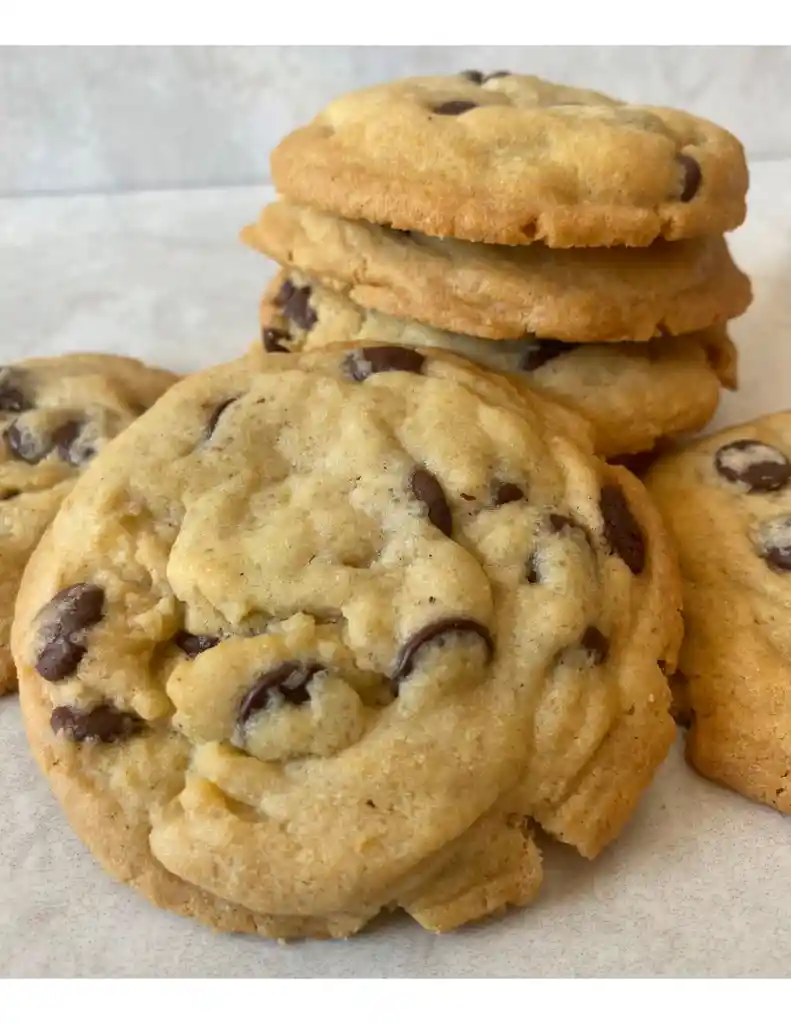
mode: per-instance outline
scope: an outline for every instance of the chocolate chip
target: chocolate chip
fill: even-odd
[[[384,345],[365,347],[349,354],[343,362],[344,372],[355,381],[362,381],[375,374],[394,371],[420,374],[425,364],[425,357],[415,350],[401,346]]]
[[[398,654],[390,679],[394,692],[398,693],[398,683],[412,672],[416,657],[424,646],[434,643],[442,644],[452,636],[474,635],[482,639],[486,647],[488,661],[494,656],[494,642],[488,628],[475,619],[464,617],[449,617],[428,624],[419,630],[403,644]]]
[[[552,512],[549,517],[549,522],[552,530],[556,533],[560,533],[567,529],[574,529],[578,524],[570,517]]]
[[[217,426],[219,420],[224,412],[238,398],[229,398],[220,403],[214,410],[207,421],[205,435],[207,439],[212,436]]]
[[[56,452],[60,458],[74,466],[81,466],[90,460],[96,453],[95,447],[84,443],[80,444],[80,435],[85,423],[73,420],[60,425],[53,433],[51,439]]]
[[[311,288],[307,286],[300,288],[293,288],[289,297],[282,305],[283,316],[307,332],[314,326],[318,319],[317,315],[309,303]]]
[[[533,372],[550,361],[577,347],[575,343],[566,342],[554,339],[542,339],[527,346],[520,358],[519,369],[525,372]]]
[[[470,502],[476,501],[476,496],[463,492],[461,492],[460,497],[464,500]]]
[[[541,582],[541,578],[539,568],[539,560],[536,552],[533,552],[529,557],[526,564],[526,579],[529,584],[536,584]]]
[[[11,488],[0,491],[0,502],[9,500],[15,498],[21,494],[20,490]]]
[[[85,654],[84,632],[102,620],[104,612],[104,592],[101,587],[88,583],[77,583],[58,592],[39,614],[42,620],[39,635],[40,646],[35,667],[39,675],[51,682],[58,682],[74,672]]]
[[[791,516],[785,515],[764,522],[760,527],[758,532],[757,547],[760,554],[770,567],[781,572],[791,572]]]
[[[21,425],[17,422],[13,422],[6,429],[4,435],[7,446],[11,454],[16,458],[29,464],[36,464],[43,460],[52,449],[52,443],[49,438],[45,438]]]
[[[128,737],[141,730],[144,725],[143,720],[133,713],[123,712],[109,704],[101,704],[89,710],[83,710],[66,706],[56,707],[51,714],[50,723],[52,730],[56,733],[63,732],[71,741],[79,743],[92,740],[107,743]]]
[[[21,412],[29,410],[34,407],[32,402],[20,387],[19,371],[3,367],[0,371],[0,412]]]
[[[682,186],[680,198],[680,202],[688,202],[694,198],[698,191],[702,180],[702,173],[699,163],[693,158],[685,154],[680,154],[677,159],[682,169]]]
[[[296,291],[296,287],[288,278],[282,285],[273,301],[275,305],[281,308],[287,303]]]
[[[220,642],[220,638],[215,636],[207,635],[199,635],[193,634],[187,631],[181,630],[173,637],[173,641],[189,658],[194,658],[205,651],[214,647]]]
[[[288,348],[281,344],[281,340],[290,338],[287,333],[271,327],[267,327],[262,329],[262,339],[263,345],[266,351],[272,353],[278,352],[283,353],[289,352]]]
[[[442,103],[432,108],[434,113],[444,115],[459,115],[477,107],[478,104],[465,100],[451,100]]]
[[[311,700],[308,685],[317,673],[324,671],[324,666],[316,663],[304,663],[297,661],[286,661],[258,677],[241,702],[238,713],[238,722],[242,725],[246,724],[255,714],[269,707],[274,697],[279,696],[287,703],[294,705],[301,705]]]
[[[581,645],[591,656],[592,663],[595,665],[602,663],[606,657],[609,649],[609,643],[607,639],[598,628],[590,625],[585,631],[581,639]]]
[[[605,537],[612,551],[620,557],[634,574],[641,574],[645,563],[645,543],[641,527],[635,518],[621,490],[615,485],[607,484],[601,488],[600,505],[603,520]]]
[[[492,485],[494,506],[498,507],[510,503],[519,501],[525,498],[525,494],[521,487],[513,483],[507,482],[496,482]]]
[[[461,77],[463,77],[475,84],[482,84],[492,79],[509,76],[511,73],[507,71],[497,71],[489,74],[485,74],[477,70],[466,70],[459,73]]]
[[[446,536],[451,537],[453,526],[452,513],[441,485],[434,475],[422,468],[417,468],[413,471],[410,481],[411,490],[415,497],[427,507],[429,521]]]
[[[714,461],[717,472],[727,481],[745,484],[750,492],[769,492],[778,490],[784,487],[791,477],[791,463],[786,456],[775,447],[750,439],[741,439],[722,446],[716,453]]]

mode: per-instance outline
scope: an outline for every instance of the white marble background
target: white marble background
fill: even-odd
[[[264,47],[0,47],[0,195],[91,192],[267,183],[268,153],[282,135],[317,112],[331,97],[357,87],[404,75],[454,72],[466,68],[517,70],[610,92],[629,100],[680,106],[725,125],[742,138],[752,159],[791,157],[791,47]]]

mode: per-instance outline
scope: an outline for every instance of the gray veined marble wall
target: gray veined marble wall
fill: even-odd
[[[744,140],[753,159],[791,156],[791,47],[154,47],[0,48],[0,195],[48,192],[87,192],[262,183],[268,181],[268,153],[284,133],[313,115],[332,97],[350,89],[396,77],[474,68],[519,70],[645,102],[681,106],[726,125]]]

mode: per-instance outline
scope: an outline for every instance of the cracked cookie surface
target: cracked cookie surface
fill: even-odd
[[[149,367],[133,359],[101,354],[75,354],[31,359],[0,367],[0,602],[0,693],[16,689],[16,676],[9,648],[10,631],[18,585],[26,562],[78,475],[101,448],[155,401],[178,378],[167,371]]]
[[[360,221],[349,221],[303,206],[281,201],[264,207],[257,222],[243,230],[242,239],[250,247],[339,291],[364,308],[416,320],[444,330],[500,340],[534,335],[576,342],[646,341],[659,336],[684,334],[722,324],[744,312],[752,298],[750,281],[734,263],[723,237],[711,237],[670,244],[661,242],[645,249],[551,250],[542,245],[518,247],[482,245],[395,231]]]
[[[288,135],[271,154],[273,184],[288,198],[352,219],[360,219],[432,235],[508,245],[542,241],[554,247],[627,245],[642,246],[662,237],[673,240],[725,232],[739,226],[744,218],[748,175],[743,148],[734,136],[717,125],[678,110],[628,104],[596,92],[554,84],[526,74],[468,72],[456,75],[406,79],[364,89],[336,99],[311,122]]]
[[[441,931],[534,897],[542,876],[532,822],[591,857],[619,833],[674,735],[664,671],[673,671],[679,635],[677,570],[659,519],[637,479],[592,457],[582,424],[566,411],[440,352],[379,345],[270,357],[253,373],[248,359],[194,375],[178,385],[92,464],[65,502],[25,574],[13,635],[24,714],[33,750],[76,830],[110,872],[134,885],[156,903],[220,927],[278,937],[353,934],[382,909],[401,906],[426,928]]]

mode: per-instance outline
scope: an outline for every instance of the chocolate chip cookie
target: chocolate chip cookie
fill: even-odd
[[[472,71],[450,76],[406,79],[361,90],[335,100],[310,123],[287,136],[271,154],[272,181],[285,197],[351,219],[360,219],[430,235],[512,245],[541,241],[553,247],[630,245],[643,247],[659,237],[675,240],[725,232],[739,226],[744,218],[748,175],[743,148],[733,135],[712,123],[677,110],[628,104],[598,93],[549,83],[533,76]]]
[[[422,324],[361,308],[347,297],[300,274],[280,272],[269,285],[261,304],[261,342],[253,347],[254,354],[319,348],[343,342],[370,343],[379,341],[417,347],[435,347],[455,352],[485,366],[508,375],[516,386],[529,386],[570,405],[594,424],[597,452],[607,457],[651,449],[658,440],[702,428],[714,414],[718,404],[721,386],[736,387],[737,353],[724,328],[642,344],[597,345],[568,343],[556,340],[499,342],[441,331]]]
[[[152,368],[130,358],[98,354],[73,354],[22,361],[0,368],[0,602],[0,694],[16,688],[16,675],[9,648],[9,637],[18,585],[26,562],[79,474],[98,451],[162,394],[178,378],[164,370]]]
[[[252,373],[249,359],[199,373],[179,384],[92,463],[64,504],[24,575],[13,634],[22,705],[33,751],[78,832],[107,869],[158,903],[221,928],[278,937],[353,934],[383,908],[402,906],[425,927],[439,932],[534,897],[542,874],[533,823],[592,857],[619,832],[672,740],[668,682],[680,638],[678,573],[660,520],[638,480],[597,460],[569,432],[577,418],[456,358],[433,351],[379,345],[273,356]]]
[[[395,231],[360,221],[354,222],[282,201],[266,206],[255,225],[248,226],[241,235],[245,243],[287,267],[294,268],[339,290],[362,307],[421,322],[448,331],[495,339],[517,339],[530,335],[582,342],[645,341],[657,336],[686,334],[720,324],[743,313],[751,301],[750,280],[735,266],[722,236],[671,243],[660,242],[648,248],[579,249],[558,251],[542,246],[497,246],[476,244]]]
[[[791,505],[791,412],[780,412],[707,437],[681,452],[658,461],[647,476],[647,484],[677,542],[684,581],[684,613],[687,626],[678,673],[674,681],[678,704],[689,724],[687,751],[690,762],[700,773],[758,801],[791,814]]]

